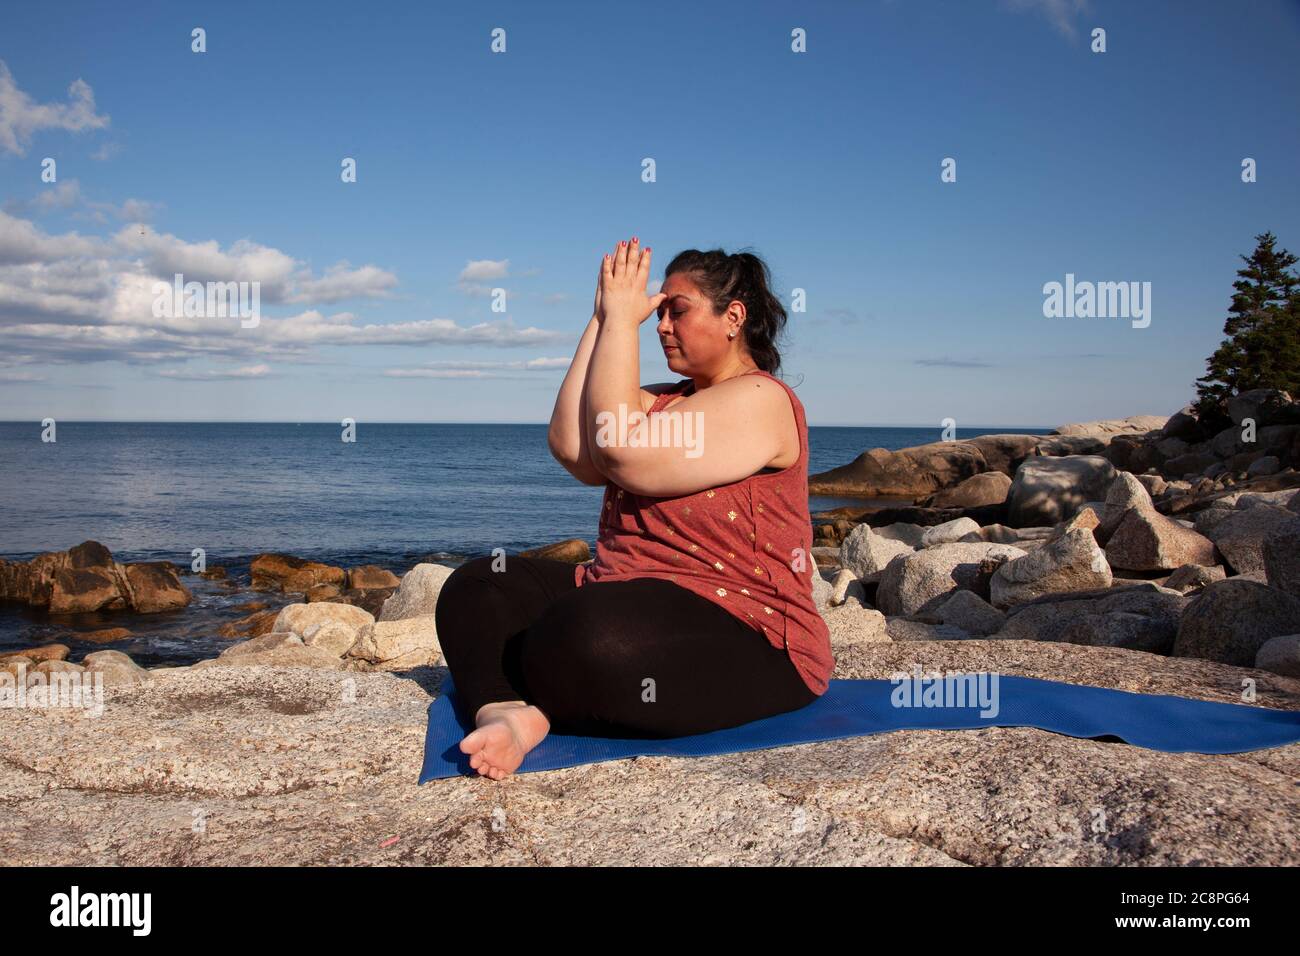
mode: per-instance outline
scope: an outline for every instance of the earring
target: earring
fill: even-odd
[[[728,339],[734,339],[736,333],[733,331],[728,333]]]

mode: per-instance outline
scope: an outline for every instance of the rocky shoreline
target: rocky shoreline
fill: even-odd
[[[78,859],[98,863],[550,863],[1287,864],[1300,863],[1300,744],[1231,757],[1161,753],[1012,727],[958,732],[909,732],[695,760],[647,758],[491,781],[469,778],[416,786],[427,705],[445,677],[432,613],[449,567],[422,562],[400,577],[374,566],[345,569],[284,555],[258,555],[249,569],[261,603],[224,635],[233,642],[217,656],[188,666],[145,669],[117,650],[98,651],[72,663],[69,646],[55,641],[0,656],[0,672],[37,684],[57,673],[102,674],[110,703],[94,721],[68,708],[0,708],[0,796],[9,811],[0,824],[0,847],[11,864]],[[896,506],[814,514],[815,597],[832,633],[837,678],[880,678],[911,669],[981,670],[1285,709],[1300,709],[1300,408],[1286,393],[1258,391],[1230,401],[1231,426],[1212,429],[1192,412],[1065,426],[1050,435],[997,435],[862,455],[850,464],[809,478],[812,494],[899,498]],[[71,550],[0,565],[0,599],[58,610],[174,610],[189,603],[189,590],[174,566],[118,565],[106,548],[89,541]],[[577,562],[591,559],[586,541],[565,541],[530,552]]]

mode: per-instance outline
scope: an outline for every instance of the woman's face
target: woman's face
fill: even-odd
[[[657,330],[669,369],[684,375],[714,368],[724,363],[734,344],[727,336],[728,329],[726,316],[715,314],[712,305],[685,272],[677,272],[668,276],[659,290],[669,297],[660,306]]]

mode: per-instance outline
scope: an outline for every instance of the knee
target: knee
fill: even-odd
[[[469,602],[473,603],[475,593],[480,590],[491,571],[492,559],[489,555],[468,560],[453,570],[440,586],[435,605],[435,614],[449,619]]]
[[[554,603],[530,628],[527,641],[524,646],[525,664],[534,670],[559,668],[574,680],[597,681],[611,674],[620,658],[628,654],[628,648],[621,646],[616,625],[601,608],[594,606],[580,590]]]

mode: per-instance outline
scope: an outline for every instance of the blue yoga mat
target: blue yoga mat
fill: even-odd
[[[645,755],[692,757],[734,753],[910,729],[971,729],[991,726],[1031,727],[1078,738],[1114,738],[1129,744],[1160,751],[1223,754],[1266,749],[1300,741],[1300,712],[1137,693],[1023,677],[999,675],[984,686],[996,689],[996,708],[979,704],[973,694],[963,701],[950,689],[947,706],[926,705],[927,695],[943,692],[943,684],[920,677],[903,680],[832,680],[826,693],[802,709],[716,732],[666,739],[627,739],[551,734],[527,755],[517,774]],[[418,783],[460,775],[479,776],[457,746],[473,728],[473,720],[463,721],[457,711],[454,684],[447,677],[443,694],[430,704],[424,760]]]

